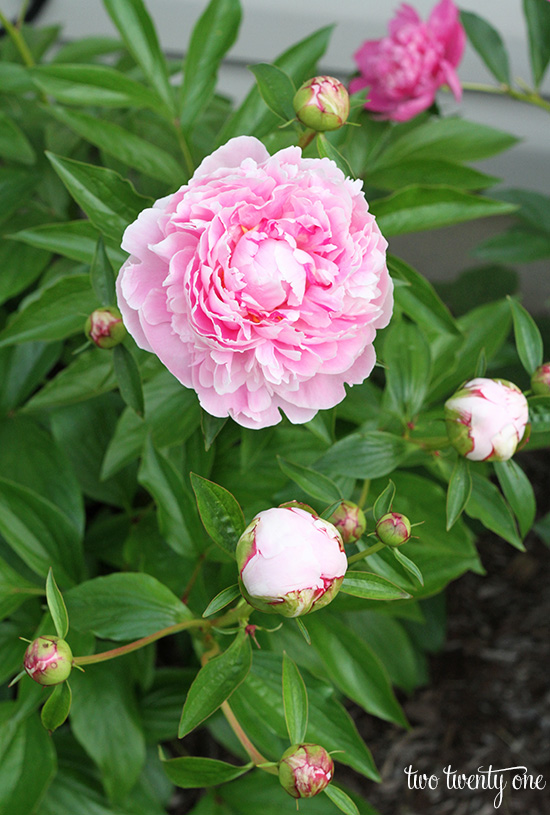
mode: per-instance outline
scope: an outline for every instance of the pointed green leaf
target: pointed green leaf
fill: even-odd
[[[259,91],[264,101],[271,111],[285,122],[296,118],[293,106],[293,99],[296,92],[294,84],[288,75],[275,65],[267,63],[259,63],[249,67],[256,79]]]
[[[72,693],[69,685],[66,681],[54,687],[53,691],[43,707],[41,713],[41,719],[43,727],[51,733],[63,724],[66,720],[70,711],[72,699]]]
[[[208,451],[221,431],[228,421],[228,417],[222,418],[213,416],[201,408],[200,421],[204,439],[205,450]]]
[[[373,507],[373,515],[376,522],[384,515],[391,511],[396,492],[396,488],[394,483],[390,478],[386,487],[376,500]]]
[[[81,263],[91,264],[97,247],[98,231],[89,220],[82,220],[40,225],[19,231],[9,236],[11,240],[19,241],[33,247],[50,251]],[[106,250],[111,261],[117,268],[124,262],[126,255],[122,249],[109,246]]]
[[[354,433],[336,442],[316,463],[316,467],[332,476],[337,475],[344,475],[356,478],[377,478],[389,474],[399,466],[413,447],[402,438],[387,432],[375,431],[368,431],[364,433]]]
[[[424,586],[424,579],[421,571],[414,561],[407,557],[400,549],[394,547],[390,551],[395,558],[403,567],[403,568],[411,574],[412,574],[421,586]]]
[[[311,644],[311,638],[309,634],[308,630],[305,624],[301,618],[297,617],[295,621],[300,632],[307,645],[310,646]]]
[[[224,608],[236,599],[241,597],[240,589],[238,584],[234,584],[218,593],[210,602],[203,613],[203,618],[206,618],[215,614],[219,611]]]
[[[490,23],[473,12],[461,11],[460,18],[470,42],[494,77],[500,82],[506,85],[511,85],[510,71],[508,56],[504,43],[500,34]]]
[[[527,24],[530,48],[529,53],[535,87],[539,87],[550,61],[550,3],[539,0],[523,0],[523,9]]]
[[[326,157],[335,163],[338,168],[343,172],[346,177],[353,179],[356,178],[347,160],[331,142],[324,133],[317,134],[316,141],[317,149],[320,157],[322,158]]]
[[[69,629],[69,620],[66,607],[61,593],[55,581],[52,568],[50,566],[46,582],[46,595],[48,607],[52,618],[57,635],[61,639],[65,639]]]
[[[341,789],[330,783],[324,790],[324,792],[331,801],[346,815],[359,815],[359,811],[356,805],[348,795]]]
[[[345,576],[340,590],[345,593],[354,596],[372,600],[386,600],[409,599],[413,596],[385,578],[373,573],[353,570],[348,570]]]
[[[224,488],[194,473],[190,473],[191,482],[196,498],[200,517],[207,532],[214,542],[234,559],[237,542],[245,528],[244,517],[240,506],[232,494]]]
[[[466,458],[458,456],[450,478],[447,493],[446,509],[447,515],[447,531],[451,529],[462,513],[469,500],[472,488],[472,483],[470,473],[469,464]]]
[[[465,508],[466,514],[480,521],[488,529],[494,532],[515,547],[521,551],[525,550],[517,529],[511,510],[497,487],[488,480],[476,472],[472,472],[472,492]]]
[[[425,329],[437,331],[456,335],[460,334],[459,328],[447,307],[438,296],[432,284],[410,266],[399,258],[388,255],[388,267],[393,278],[406,282],[406,286],[397,286],[394,293],[396,301],[411,318]]]
[[[511,307],[514,327],[514,332],[517,350],[521,363],[529,375],[532,375],[535,369],[543,363],[543,341],[539,330],[534,320],[526,309],[518,302],[512,298],[508,298]]]
[[[237,778],[250,770],[253,765],[236,766],[216,759],[206,758],[195,756],[185,756],[172,759],[161,758],[166,775],[177,787],[185,789],[197,789],[224,784]]]
[[[422,408],[430,382],[432,364],[429,344],[422,331],[413,323],[403,321],[394,323],[385,335],[383,359],[386,366],[386,398],[388,406],[408,421],[412,421]]]
[[[138,416],[143,416],[144,412],[144,401],[140,371],[133,355],[123,344],[113,347],[113,355],[114,369],[121,395],[126,404],[132,408]]]
[[[183,709],[177,737],[182,738],[200,724],[219,708],[245,679],[250,669],[252,657],[250,641],[244,630],[241,630],[227,650],[218,656],[208,661],[199,672],[189,690]]]
[[[298,668],[295,663],[285,652],[283,656],[283,666],[282,677],[284,714],[289,737],[291,744],[299,744],[304,742],[308,719],[308,700],[306,687]]]
[[[521,536],[524,538],[533,525],[536,512],[536,502],[533,488],[529,479],[522,469],[514,460],[500,462],[494,462],[494,467],[500,486],[518,521]]]
[[[332,503],[340,501],[344,497],[340,489],[330,478],[307,467],[293,463],[277,456],[278,463],[282,471],[295,483],[310,496],[321,501],[328,503]]]
[[[116,304],[115,275],[110,261],[107,255],[103,238],[100,236],[97,242],[91,266],[90,273],[92,287],[97,298],[102,305],[109,306]]]
[[[24,133],[14,121],[0,110],[0,157],[9,160],[13,160],[25,164],[33,164],[36,159],[35,151]]]

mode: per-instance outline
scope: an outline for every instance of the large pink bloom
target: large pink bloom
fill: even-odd
[[[372,345],[377,329],[388,324],[392,307],[392,284],[385,264],[386,243],[369,211],[359,182],[348,179],[329,159],[303,159],[299,147],[290,147],[270,156],[260,140],[243,136],[232,140],[204,160],[187,185],[143,212],[125,231],[122,247],[131,254],[117,277],[118,303],[126,326],[140,347],[154,353],[185,386],[195,389],[204,410],[217,417],[231,416],[244,427],[261,428],[280,422],[280,408],[294,424],[309,421],[319,409],[331,408],[345,397],[344,383],[359,384],[370,374],[376,357]]]
[[[352,93],[368,87],[368,100],[365,105],[367,109],[380,114],[380,118],[401,122],[409,120],[433,104],[438,87],[447,83],[458,101],[461,97],[462,89],[455,70],[462,57],[466,39],[464,30],[459,20],[458,10],[451,0],[441,0],[433,9],[427,22],[423,22],[414,8],[406,4],[402,5],[389,25],[389,36],[376,40],[366,41],[354,55],[361,75],[351,81],[350,88]]]

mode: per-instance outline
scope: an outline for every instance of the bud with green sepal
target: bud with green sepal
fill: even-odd
[[[362,537],[366,530],[367,525],[365,515],[362,509],[356,504],[350,501],[344,500],[330,516],[330,522],[335,525],[341,535],[345,545],[354,543]]]
[[[536,368],[531,377],[531,386],[532,392],[536,395],[541,395],[550,396],[550,362],[546,362]]]
[[[55,685],[65,681],[71,673],[73,662],[73,657],[71,649],[67,642],[54,635],[44,635],[31,642],[25,653],[23,663],[26,673],[36,682],[45,686]]]
[[[344,125],[348,118],[350,106],[349,101],[349,95],[343,84],[333,77],[327,76],[316,76],[303,84],[294,96],[293,105],[298,119],[308,128],[317,132],[336,130]]]
[[[279,613],[288,617],[297,617],[325,606],[337,595],[347,568],[347,561],[341,536],[334,525],[298,505],[294,504],[271,509],[258,513],[242,534],[237,544],[236,555],[239,572],[239,583],[243,596],[254,607],[262,612]]]
[[[279,763],[279,781],[287,793],[296,799],[313,797],[323,791],[332,780],[334,772],[334,763],[330,755],[322,746],[314,744],[296,744],[288,748],[283,754]]]
[[[400,546],[407,542],[411,536],[411,524],[408,518],[403,514],[396,512],[389,512],[381,517],[376,524],[376,536],[384,545],[393,547]]]
[[[101,349],[110,349],[120,344],[125,339],[127,332],[122,320],[121,312],[115,307],[108,306],[94,310],[87,320],[85,326],[85,332],[87,337]]]

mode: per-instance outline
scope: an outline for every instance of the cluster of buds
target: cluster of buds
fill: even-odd
[[[296,617],[324,607],[336,596],[348,566],[341,535],[333,524],[318,517],[310,507],[295,503],[259,512],[245,530],[238,542],[236,552],[241,591],[246,600],[259,611],[279,613],[288,617]]]
[[[33,680],[42,685],[49,686],[58,684],[66,680],[72,671],[73,657],[71,649],[67,642],[54,635],[44,635],[31,642],[25,652],[23,664],[25,671]]]
[[[524,437],[529,418],[527,401],[521,390],[514,384],[505,380],[479,377],[469,381],[445,403],[445,418],[449,440],[460,454],[473,461],[505,461],[513,456],[519,443]]]
[[[318,132],[335,130],[343,126],[347,120],[350,108],[349,95],[343,84],[333,77],[327,76],[316,76],[303,84],[294,96],[293,106],[299,121],[307,127]]]
[[[85,335],[101,349],[110,349],[121,343],[126,337],[127,331],[123,323],[120,311],[115,307],[103,307],[93,311],[86,321],[85,328]]]
[[[288,748],[283,754],[279,763],[279,781],[286,792],[296,799],[313,797],[324,790],[332,780],[334,769],[334,764],[330,755],[322,746],[313,744],[296,744]]]

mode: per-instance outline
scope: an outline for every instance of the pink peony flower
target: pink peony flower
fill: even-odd
[[[360,384],[371,372],[376,356],[372,345],[377,329],[388,325],[392,307],[392,285],[385,262],[386,242],[375,223],[361,189],[363,183],[346,178],[330,159],[303,159],[299,147],[286,148],[271,156],[259,140],[243,136],[233,139],[204,160],[188,184],[141,213],[125,232],[122,246],[130,254],[117,279],[118,302],[126,326],[140,347],[156,354],[181,383],[197,392],[202,407],[215,417],[231,416],[244,427],[261,428],[280,422],[280,408],[294,424],[309,421],[319,409],[332,408],[345,397],[344,383]]]
[[[451,0],[441,0],[433,9],[427,22],[423,22],[413,7],[406,4],[402,5],[389,25],[389,36],[376,40],[366,41],[354,54],[361,76],[352,80],[349,89],[353,93],[368,86],[369,96],[364,108],[379,114],[381,118],[401,122],[407,121],[431,106],[439,87],[446,83],[459,101],[463,90],[455,70],[462,58],[466,39],[457,8]]]
[[[460,454],[473,461],[495,460],[504,462],[513,456],[519,443],[523,439],[529,419],[527,401],[521,390],[514,384],[505,380],[491,379],[479,377],[468,382],[445,403],[445,417],[449,439]]]
[[[39,684],[46,686],[58,684],[66,680],[72,671],[73,655],[68,643],[54,635],[44,635],[31,642],[25,652],[23,666],[28,675]]]
[[[242,593],[256,609],[267,612],[275,612],[290,617],[300,616],[323,607],[331,601],[338,592],[347,568],[347,561],[341,536],[336,527],[305,509],[295,505],[269,509],[258,513],[243,533],[237,545],[236,554]]]
[[[322,746],[315,744],[296,744],[290,746],[283,754],[279,763],[279,780],[283,788],[294,798],[310,798],[322,792],[332,780],[334,773],[334,763],[329,753]]]

